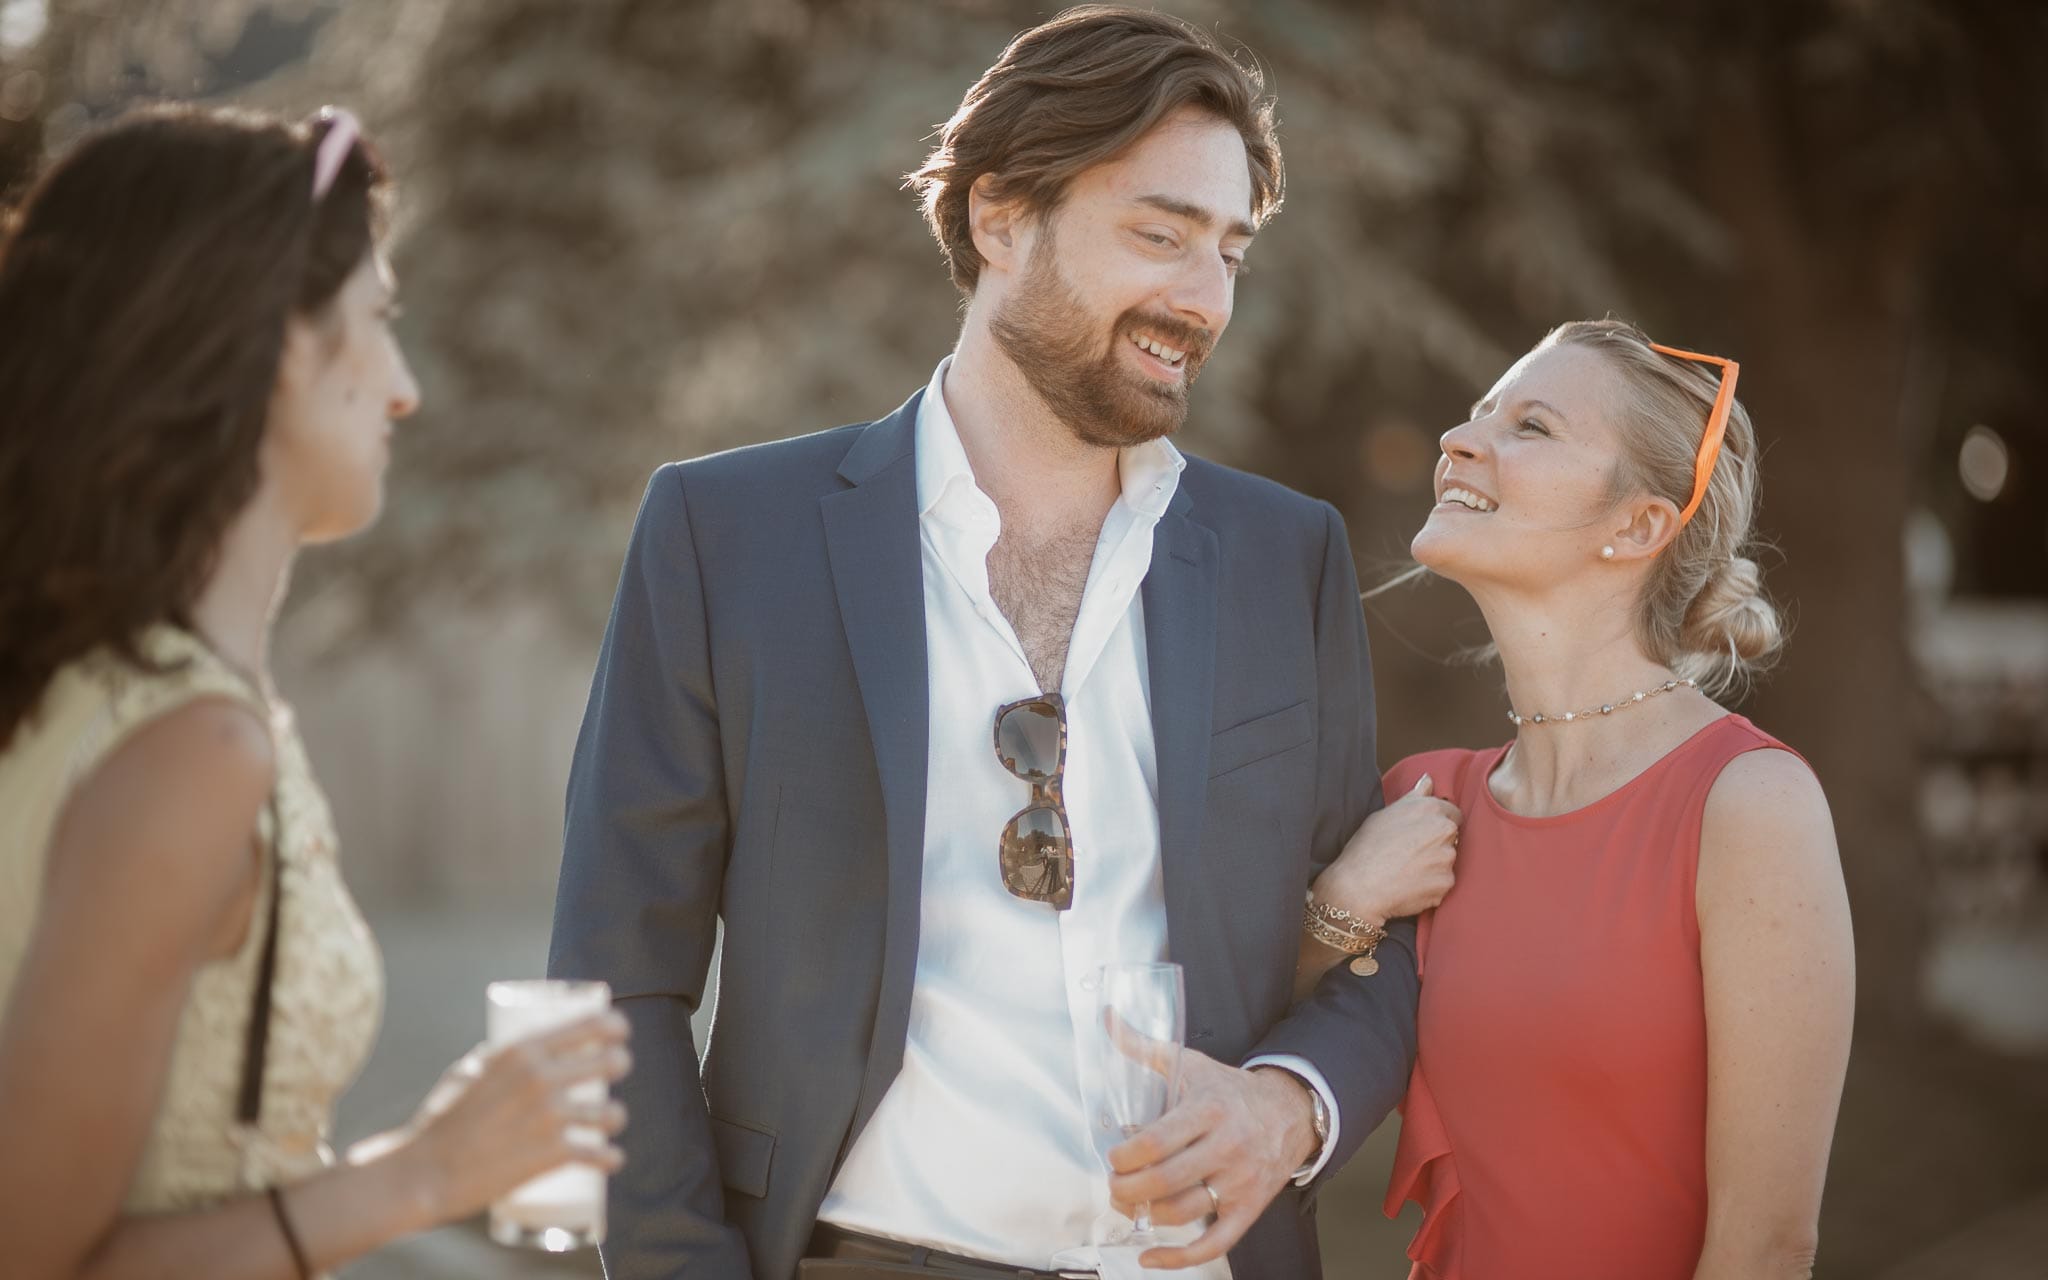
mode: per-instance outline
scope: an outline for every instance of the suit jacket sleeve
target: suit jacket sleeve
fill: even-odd
[[[1315,990],[1263,1038],[1250,1055],[1293,1054],[1312,1063],[1330,1086],[1341,1118],[1337,1147],[1317,1177],[1318,1183],[1339,1169],[1403,1097],[1415,1055],[1418,982],[1412,919],[1390,923],[1390,936],[1377,949],[1380,970],[1362,978],[1340,963],[1327,972]],[[1326,507],[1326,534],[1316,620],[1318,679],[1317,808],[1311,860],[1317,873],[1335,859],[1359,824],[1384,803],[1375,755],[1373,685],[1357,580],[1344,523],[1334,508]]]
[[[549,966],[551,976],[607,980],[632,1027],[633,1072],[617,1088],[631,1115],[621,1140],[628,1162],[611,1180],[608,1233],[601,1255],[610,1280],[750,1280],[747,1246],[723,1215],[723,1189],[689,1022],[704,993],[729,845],[726,796],[702,583],[680,471],[666,466],[654,474],[637,519],[574,754],[566,800],[564,847]]]

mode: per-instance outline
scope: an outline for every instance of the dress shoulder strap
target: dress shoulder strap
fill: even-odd
[[[249,682],[192,635],[174,627],[158,626],[144,633],[137,644],[141,655],[158,669],[146,670],[105,649],[80,660],[80,674],[97,690],[101,703],[72,745],[65,769],[64,785],[67,790],[93,771],[109,754],[143,726],[195,700],[208,697],[227,699],[244,705],[268,727],[272,715],[267,701]]]
[[[1795,757],[1811,771],[1812,766],[1801,753],[1758,727],[1745,716],[1732,713],[1716,721],[1683,748],[1690,758],[1685,761],[1689,771],[1703,778],[1708,789],[1726,766],[1739,756],[1761,750],[1783,751]]]
[[[281,905],[285,886],[284,864],[281,851],[284,831],[275,785],[266,808],[267,823],[261,833],[266,849],[268,888],[265,927],[255,978],[237,1102],[237,1122],[253,1128],[260,1125],[264,1079],[266,1073],[274,980],[280,928]]]

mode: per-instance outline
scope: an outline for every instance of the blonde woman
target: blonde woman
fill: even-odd
[[[1829,809],[1814,775],[1792,750],[1714,700],[1770,659],[1782,637],[1748,548],[1758,497],[1755,432],[1734,394],[1735,363],[1656,345],[1624,323],[1579,321],[1555,329],[1442,438],[1434,508],[1411,546],[1417,562],[1472,594],[1498,647],[1516,736],[1500,748],[1432,751],[1399,762],[1384,779],[1394,804],[1373,818],[1313,887],[1314,932],[1330,938],[1434,906],[1422,922],[1419,1045],[1387,1212],[1415,1199],[1427,1217],[1409,1253],[1426,1280],[1760,1280],[1811,1274],[1824,1172],[1850,1044],[1854,970],[1849,918]],[[1304,974],[1318,974],[1343,954],[1305,938]]]

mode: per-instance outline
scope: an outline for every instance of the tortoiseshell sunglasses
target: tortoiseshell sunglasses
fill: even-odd
[[[998,849],[1003,886],[1013,895],[1064,910],[1072,906],[1074,854],[1062,792],[1068,728],[1063,699],[1057,694],[1043,694],[1001,706],[994,717],[994,745],[999,760],[1008,771],[1031,784],[1030,802],[1007,822],[1002,831]]]

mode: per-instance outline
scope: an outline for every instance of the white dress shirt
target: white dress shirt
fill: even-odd
[[[1094,971],[1105,962],[1170,959],[1159,848],[1157,779],[1140,586],[1150,566],[1154,529],[1176,491],[1185,459],[1166,439],[1125,449],[1118,460],[1122,492],[1104,520],[1070,642],[1062,687],[1070,731],[1063,793],[1075,852],[1073,903],[1065,912],[1012,896],[1001,883],[997,853],[1002,826],[1029,801],[1029,786],[1000,765],[992,743],[996,708],[1041,693],[1020,641],[991,595],[986,560],[1000,533],[999,509],[978,486],[942,392],[951,357],[941,362],[919,407],[915,443],[929,682],[928,776],[919,943],[903,1066],[836,1177],[818,1216],[844,1228],[994,1261],[1038,1268],[1096,1266],[1093,1246],[1120,1242],[1131,1224],[1110,1206],[1105,1152],[1122,1140],[1104,1097]],[[1276,1058],[1322,1094],[1334,1121],[1318,1170],[1336,1138],[1334,1100],[1316,1069],[1297,1058]],[[1220,1259],[1176,1275],[1228,1280],[1228,1263]],[[1181,1243],[1199,1232],[1160,1227],[1161,1238]]]

